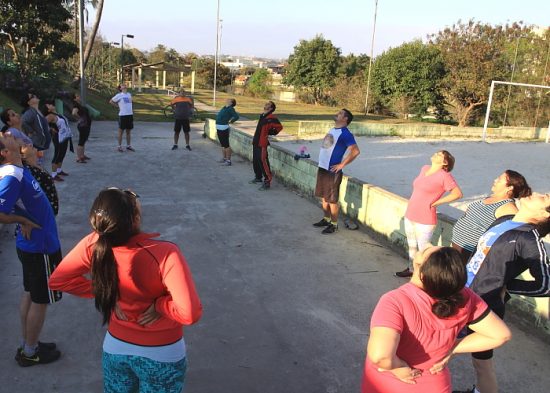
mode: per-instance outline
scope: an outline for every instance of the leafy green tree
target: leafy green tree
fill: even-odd
[[[0,45],[5,45],[11,50],[13,60],[19,71],[20,77],[26,82],[33,76],[53,72],[55,61],[69,57],[76,52],[76,47],[72,43],[62,40],[63,33],[70,29],[68,21],[72,15],[64,8],[60,0],[43,1],[39,0],[3,0],[0,4]]]
[[[459,22],[451,27],[443,30],[431,37],[431,41],[441,52],[447,73],[443,81],[443,87],[442,91],[455,116],[459,126],[470,125],[477,115],[477,110],[487,104],[489,89],[492,80],[506,80],[508,75],[508,61],[504,49],[505,43],[510,41],[510,36],[514,30],[514,26],[492,26],[471,20],[466,23]]]
[[[347,77],[351,77],[364,74],[368,70],[369,64],[370,59],[368,55],[364,54],[360,54],[357,56],[352,53],[347,56],[343,56],[341,59],[341,63],[338,72],[339,75],[343,75]]]
[[[208,88],[212,88],[214,81],[214,60],[208,57],[204,57],[197,60],[197,84],[203,87]],[[231,84],[231,73],[228,67],[218,64],[217,69],[217,86],[226,86]]]
[[[287,85],[292,85],[297,89],[303,89],[312,94],[315,104],[321,103],[326,96],[327,90],[333,85],[340,63],[340,49],[334,46],[330,40],[326,40],[321,34],[310,40],[300,40],[300,43],[294,47],[294,52],[289,56],[288,65],[283,81]]]
[[[159,44],[149,53],[148,58],[148,62],[152,64],[167,61],[167,49],[164,45],[160,44]]]
[[[442,97],[440,91],[440,85],[445,73],[443,62],[438,48],[431,45],[425,45],[419,40],[403,44],[398,47],[390,49],[377,57],[374,63],[371,82],[372,90],[379,98],[384,106],[391,107],[405,117],[410,113],[422,114],[431,106],[442,105]]]
[[[247,84],[247,91],[251,93],[251,95],[255,97],[268,98],[272,92],[271,86],[270,86],[272,78],[267,69],[263,68],[258,68],[250,78]]]
[[[550,29],[536,30],[529,26],[523,26],[514,23],[508,30],[508,39],[504,45],[504,53],[507,65],[507,74],[504,80],[522,83],[540,85],[548,85],[550,81],[545,79],[548,75],[548,70],[550,66],[548,57],[550,37]],[[494,92],[490,121],[497,126],[503,125],[520,126],[535,126],[544,127],[548,124],[546,119],[550,118],[550,95],[547,90],[514,86],[507,86],[497,85]]]

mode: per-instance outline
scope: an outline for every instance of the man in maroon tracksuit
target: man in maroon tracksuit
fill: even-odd
[[[269,145],[268,135],[276,135],[281,131],[283,127],[279,121],[273,113],[276,108],[275,102],[269,101],[264,105],[264,111],[260,116],[253,139],[253,165],[255,176],[256,177],[249,182],[250,184],[263,183],[259,190],[265,191],[269,189],[272,179],[272,175],[268,158],[267,148]]]

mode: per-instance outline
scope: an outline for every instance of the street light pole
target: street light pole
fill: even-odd
[[[84,37],[84,9],[83,0],[78,0],[79,22],[79,50],[80,68],[79,66],[80,72],[80,98],[83,105],[86,103],[86,86],[84,70],[84,45],[83,41]]]
[[[219,35],[220,31],[219,32],[220,22],[219,14],[220,12],[220,0],[217,0],[217,8],[216,29],[216,45],[215,56],[214,73],[213,94],[213,105],[214,107],[216,103],[216,99],[217,77],[217,65],[218,61],[219,43],[219,39],[220,39]]]
[[[118,46],[121,44],[117,42],[109,42],[109,83],[113,82],[111,78],[113,77],[112,72],[113,71],[111,59],[112,49],[111,51],[111,46]]]
[[[123,60],[124,42],[124,37],[130,38],[134,38],[134,35],[128,34],[123,34],[121,37],[121,50],[120,61],[121,65],[120,74],[120,84],[124,84],[123,71],[124,64]]]
[[[365,103],[365,115],[369,114],[368,113],[368,104],[370,85],[371,73],[372,69],[373,57],[374,48],[375,36],[376,23],[377,15],[377,10],[378,0],[375,0],[375,7],[374,18],[373,29],[371,45],[371,50],[369,62],[369,67],[367,81],[367,89]]]

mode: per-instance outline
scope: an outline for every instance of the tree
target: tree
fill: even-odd
[[[214,60],[208,57],[204,57],[197,60],[197,71],[196,69],[197,78],[199,79],[198,84],[206,88],[212,88],[214,80]],[[231,74],[229,68],[218,63],[217,68],[217,86],[226,86],[231,84]]]
[[[372,90],[379,98],[384,106],[390,106],[405,117],[411,112],[419,114],[425,113],[429,106],[441,106],[443,101],[440,91],[441,80],[445,75],[445,70],[439,49],[431,45],[425,45],[419,39],[388,50],[376,58],[372,74]]]
[[[470,124],[476,114],[476,110],[487,103],[489,88],[492,80],[501,80],[508,75],[506,57],[503,50],[505,42],[510,41],[509,36],[515,27],[501,26],[492,27],[492,25],[471,21],[464,23],[460,22],[432,36],[430,41],[441,51],[447,72],[443,82],[443,87],[442,91],[447,101],[453,109],[460,127]]]
[[[330,96],[332,100],[331,104],[350,109],[350,110],[359,112],[364,110],[365,97],[366,91],[366,84],[363,75],[359,74],[351,77],[343,76],[336,78],[334,86],[330,89]]]
[[[251,93],[255,97],[268,98],[272,92],[270,85],[272,79],[267,69],[263,68],[258,68],[250,78],[247,84],[247,91]]]
[[[104,0],[98,0],[91,2],[95,9],[96,13],[95,20],[89,35],[84,52],[84,70],[88,63],[96,35],[98,31],[101,20]]]
[[[304,89],[311,93],[316,104],[319,104],[325,97],[327,89],[332,86],[340,64],[340,49],[335,47],[330,40],[326,40],[322,35],[318,35],[311,40],[300,40],[300,43],[294,47],[294,51],[289,57],[287,70],[283,80],[286,85],[292,85],[298,89]]]
[[[95,42],[95,38],[97,34],[101,20],[104,0],[84,0],[84,8],[83,12],[87,22],[88,16],[87,5],[91,5],[96,11],[96,16],[88,37],[84,51],[84,68],[86,68]],[[79,15],[78,2],[75,0],[63,0],[62,4],[72,16],[73,21],[74,39],[74,44],[78,47],[79,39],[79,26],[78,28],[79,20]]]
[[[360,54],[356,56],[352,53],[347,56],[342,57],[340,66],[337,74],[348,77],[352,77],[358,75],[362,75],[368,70],[370,58],[367,54]]]
[[[19,71],[20,76],[24,81],[28,81],[30,77],[45,73],[51,73],[53,69],[53,63],[57,60],[67,58],[76,52],[76,48],[72,43],[62,40],[63,33],[69,31],[70,27],[68,21],[71,15],[63,6],[60,0],[55,1],[27,0],[3,0],[0,4],[0,45],[6,45],[12,53],[12,57]]]

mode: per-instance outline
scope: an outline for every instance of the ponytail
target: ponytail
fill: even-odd
[[[95,297],[95,308],[103,314],[103,325],[109,322],[112,313],[114,309],[119,295],[117,266],[112,247],[105,234],[99,234],[98,240],[95,244],[92,255],[91,268],[93,293]]]
[[[458,309],[462,307],[464,303],[464,298],[461,293],[457,293],[442,299],[437,299],[435,303],[432,306],[432,313],[439,318],[447,318],[457,313]]]

